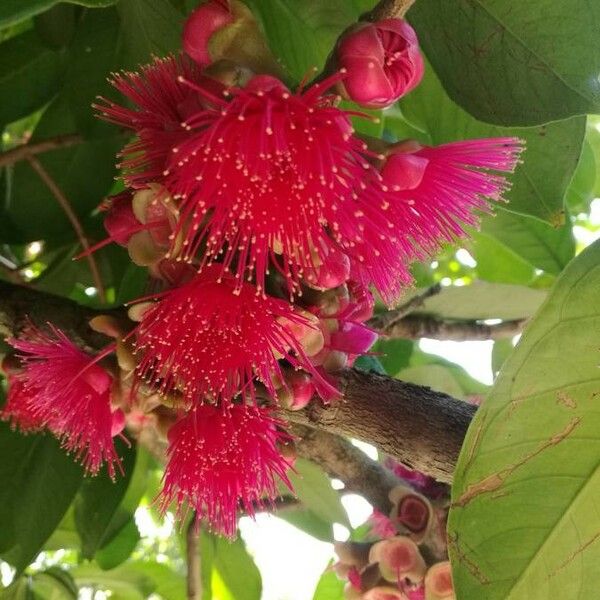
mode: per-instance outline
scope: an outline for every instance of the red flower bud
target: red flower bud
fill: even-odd
[[[209,51],[209,42],[212,35],[218,30],[232,23],[234,19],[227,0],[208,0],[192,12],[185,25],[183,33],[183,47],[186,53],[197,63],[202,66],[209,65],[212,61]]]
[[[337,60],[340,67],[346,69],[347,75],[343,83],[347,96],[352,100],[363,106],[377,108],[389,106],[414,88],[421,80],[424,70],[424,63],[420,53],[416,33],[406,21],[399,19],[386,19],[375,23],[366,23],[351,31],[343,37],[337,49]]]

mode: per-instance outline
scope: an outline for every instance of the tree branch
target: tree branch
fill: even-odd
[[[202,597],[201,560],[199,549],[199,529],[194,512],[188,525],[186,535],[186,551],[187,573],[187,596],[188,600],[200,600]]]
[[[15,163],[35,155],[56,149],[69,147],[81,143],[84,139],[78,134],[67,134],[41,140],[37,142],[23,144],[9,150],[0,154],[0,168],[11,165]]]
[[[372,459],[346,439],[327,432],[300,425],[295,425],[292,430],[299,438],[296,444],[297,450],[300,455],[322,466],[329,475],[339,479],[345,483],[345,491],[358,493],[371,503],[373,507],[385,514],[389,514],[392,506],[389,496],[390,491],[400,483],[393,473]]]
[[[27,159],[30,165],[39,176],[48,188],[66,215],[74,230],[81,245],[85,251],[89,250],[90,246],[77,216],[73,210],[68,200],[56,182],[36,157],[28,154]],[[102,302],[106,302],[106,296],[104,287],[94,256],[89,252],[86,256],[99,298]]]
[[[361,20],[374,22],[385,19],[394,18],[403,18],[415,1],[416,0],[381,0],[372,10],[362,16]]]
[[[338,435],[352,437],[368,442],[410,467],[432,476],[443,482],[451,482],[454,468],[466,431],[475,411],[475,407],[445,394],[433,391],[427,387],[414,385],[374,373],[369,373],[348,368],[337,375],[344,398],[325,408],[317,400],[301,411],[286,411],[285,416],[291,422]],[[94,316],[108,313],[80,306],[69,300],[5,282],[0,281],[0,334],[11,336],[19,335],[29,321],[42,328],[49,321],[61,328],[76,341],[90,348],[103,348],[106,344],[106,338],[88,328],[88,320]],[[112,311],[116,315],[122,315],[122,311]]]
[[[426,315],[408,315],[397,321],[384,330],[380,330],[383,337],[391,338],[418,339],[425,337],[433,339],[451,341],[484,340],[495,340],[512,337],[521,333],[528,319],[507,320],[496,324],[488,324],[477,321],[455,321],[445,320]]]

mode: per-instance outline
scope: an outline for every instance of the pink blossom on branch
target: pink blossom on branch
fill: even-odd
[[[19,381],[17,392],[26,408],[27,414],[58,437],[68,452],[73,452],[89,473],[96,474],[105,462],[111,477],[115,475],[115,466],[120,464],[113,443],[113,415],[111,407],[111,392],[112,378],[106,370],[96,363],[97,359],[83,351],[67,338],[61,330],[50,325],[48,333],[31,327],[21,339],[12,339],[8,342],[19,352],[23,368],[22,372],[15,376]]]
[[[162,506],[165,511],[173,501],[177,504],[181,514],[187,507],[195,510],[198,519],[206,522],[211,529],[233,539],[236,533],[237,515],[239,508],[252,517],[258,508],[270,505],[280,494],[277,482],[282,483],[291,490],[291,485],[286,474],[289,464],[276,447],[290,439],[280,428],[281,423],[272,417],[267,409],[234,404],[227,407],[217,407],[210,405],[197,406],[173,426],[169,431],[168,463],[165,471],[162,495]]]
[[[344,35],[338,44],[336,54],[338,66],[347,70],[347,75],[340,86],[351,100],[365,107],[378,108],[389,106],[416,87],[423,77],[424,63],[420,52],[416,34],[410,25],[402,19],[386,19],[375,23],[361,23]]]
[[[282,378],[278,360],[284,358],[293,366],[311,372],[318,378],[308,359],[308,355],[320,351],[323,341],[315,319],[307,313],[302,313],[284,300],[259,295],[251,284],[245,282],[240,286],[232,276],[222,276],[218,265],[206,269],[189,282],[164,294],[157,302],[144,312],[136,332],[136,344],[140,357],[137,374],[165,393],[179,390],[189,402],[199,402],[208,396],[228,403],[238,394],[255,399],[255,378],[262,382],[272,396],[278,395],[272,383],[274,377]]]
[[[503,201],[503,194],[511,187],[508,181],[501,173],[513,173],[523,149],[523,142],[517,138],[491,138],[454,142],[435,147],[421,146],[415,142],[402,143],[387,158],[381,170],[383,184],[386,188],[394,221],[403,223],[413,241],[413,256],[420,257],[424,251],[431,252],[438,249],[441,243],[465,234],[464,225],[478,225],[478,212],[490,212],[489,201]]]

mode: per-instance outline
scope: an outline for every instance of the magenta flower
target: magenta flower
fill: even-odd
[[[227,0],[208,0],[196,8],[187,20],[183,32],[183,49],[199,66],[206,66],[212,62],[209,50],[209,41],[213,34],[220,29],[232,23],[234,19]]]
[[[420,53],[416,33],[406,21],[399,19],[388,19],[373,23],[362,23],[343,36],[337,47],[336,54],[338,65],[347,71],[343,86],[349,98],[362,106],[377,108],[389,106],[413,89],[421,81],[424,70],[424,63]]]
[[[456,236],[464,235],[464,224],[475,225],[479,222],[477,211],[490,212],[488,200],[499,201],[510,186],[507,179],[498,173],[513,172],[523,148],[521,140],[514,138],[495,138],[456,142],[434,147],[423,147],[413,142],[404,145],[388,157],[381,171],[384,186],[388,189],[390,209],[394,214],[393,221],[405,223],[402,228],[413,238],[413,256],[421,258],[424,250],[430,252],[438,248],[443,241],[450,241]]]
[[[267,409],[237,405],[220,408],[209,405],[198,405],[169,430],[168,462],[165,473],[162,495],[162,506],[165,511],[174,500],[178,506],[180,512],[189,507],[196,511],[197,518],[206,522],[211,529],[231,538],[236,534],[237,510],[241,509],[252,517],[256,510],[270,504],[279,496],[278,480],[291,489],[287,475],[288,463],[278,450],[277,445],[288,440],[289,436],[279,429],[281,423],[272,417]]]
[[[0,420],[8,422],[13,430],[18,430],[25,434],[40,431],[44,428],[44,424],[36,413],[31,403],[23,381],[16,374],[7,374],[8,390],[6,403],[0,411]]]
[[[8,342],[21,353],[20,358],[23,364],[23,371],[17,376],[22,386],[18,392],[24,399],[28,414],[59,438],[67,451],[73,452],[89,473],[96,474],[105,462],[111,477],[115,475],[115,464],[120,464],[112,440],[113,417],[110,404],[112,379],[108,372],[96,363],[96,359],[83,351],[70,341],[62,331],[50,325],[50,331],[46,333],[32,327],[28,331],[25,339],[13,339]]]
[[[273,396],[277,395],[272,383],[274,375],[282,378],[278,360],[284,358],[292,365],[314,373],[306,353],[311,351],[312,342],[317,341],[317,352],[323,344],[318,344],[320,332],[308,314],[302,314],[286,301],[257,294],[255,287],[248,283],[238,284],[232,276],[221,277],[220,267],[214,265],[195,277],[192,281],[163,295],[159,301],[144,312],[136,333],[136,344],[141,357],[138,367],[138,375],[165,393],[175,390],[181,391],[189,402],[198,402],[208,397],[220,399],[228,404],[238,393],[253,399],[255,395],[254,379],[258,378]]]

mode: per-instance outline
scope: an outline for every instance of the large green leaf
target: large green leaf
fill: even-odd
[[[56,440],[47,435],[23,436],[14,432],[4,423],[0,423],[0,479],[3,483],[0,487],[0,556],[20,572],[33,560],[64,516],[81,483],[83,471],[61,448]]]
[[[139,64],[149,62],[153,55],[163,56],[179,50],[181,46],[181,34],[184,17],[173,5],[169,0],[120,0],[117,6],[122,20],[120,47],[121,65],[126,68],[135,69]]]
[[[59,89],[62,68],[60,55],[56,52],[43,45],[36,31],[31,29],[0,44],[0,128],[9,123],[26,116],[50,101]]]
[[[345,583],[333,570],[330,565],[320,578],[314,591],[313,600],[338,600],[344,597],[344,589]]]
[[[546,296],[546,291],[534,289],[519,285],[494,284],[481,281],[477,281],[468,286],[453,286],[443,287],[441,292],[425,300],[419,308],[414,311],[418,314],[430,314],[448,319],[466,320],[471,319],[517,319],[531,316],[539,307]],[[415,290],[412,294],[406,294],[404,300],[410,299],[411,295],[419,292]]]
[[[117,0],[3,0],[0,4],[0,29],[7,27],[45,11],[62,1],[84,6],[95,8],[105,7],[115,3]]]
[[[506,136],[518,136],[526,142],[526,150],[522,155],[523,163],[517,167],[515,174],[510,177],[512,188],[505,196],[510,202],[503,208],[544,220],[556,226],[565,222],[564,197],[579,159],[585,132],[585,117],[577,117],[532,128],[505,128],[486,124],[476,120],[458,106],[449,98],[428,64],[422,84],[400,102],[401,109],[407,120],[424,132],[423,142],[438,144],[464,139]],[[389,126],[393,132],[394,121],[390,120]]]
[[[600,329],[600,245],[600,241],[586,250],[570,264],[557,281],[553,291],[528,327],[517,347],[504,365],[492,392],[479,411],[470,428],[457,465],[449,525],[450,547],[458,598],[485,598],[489,600],[545,600],[558,594],[565,600],[596,597],[598,590],[598,566],[600,559],[597,501],[600,490],[600,413],[598,406],[600,387],[600,354],[598,336]]]
[[[417,30],[422,46],[452,98],[479,119],[503,125],[528,125],[539,124],[575,115],[598,112],[600,108],[600,86],[597,79],[600,68],[600,4],[583,0],[538,0],[534,2],[516,2],[512,0],[419,0],[409,14],[409,19]]]
[[[204,594],[205,598],[223,597],[234,600],[259,600],[261,596],[262,582],[260,573],[241,538],[231,542],[222,537],[213,535],[203,529],[200,538],[200,546],[203,581],[209,581],[208,587],[212,588],[211,595]],[[207,561],[203,562],[206,556]],[[215,590],[216,586],[220,590]]]
[[[349,0],[332,0],[325,2],[318,0],[305,0],[301,2],[294,0],[246,0],[264,30],[270,48],[294,81],[298,82],[313,68],[321,69],[334,46],[336,39],[344,29],[357,20],[360,12]]]
[[[571,223],[567,223],[561,227],[555,228],[545,223],[533,218],[504,211],[499,211],[495,217],[486,217],[482,224],[482,231],[494,237],[504,245],[536,268],[552,274],[559,274],[575,255],[575,241],[573,236]]]
[[[128,510],[119,511],[120,506],[127,492],[133,474],[136,457],[136,447],[132,445],[126,446],[121,440],[117,445],[117,451],[121,460],[122,472],[113,482],[105,469],[96,477],[85,480],[75,502],[75,521],[81,540],[82,554],[84,558],[92,559],[99,548],[109,543],[131,516]]]

